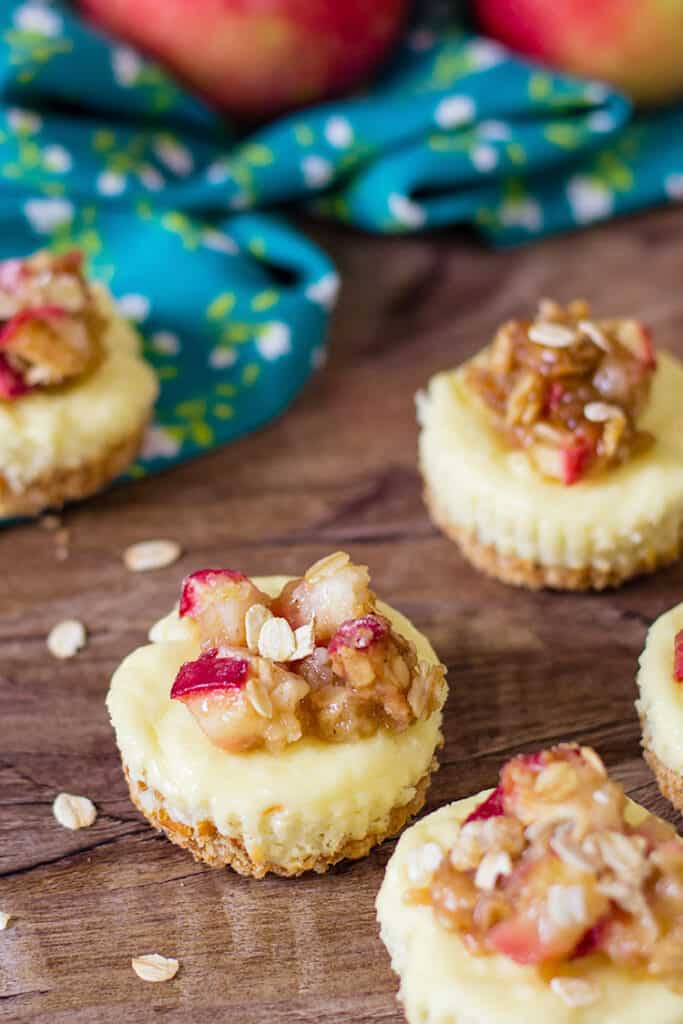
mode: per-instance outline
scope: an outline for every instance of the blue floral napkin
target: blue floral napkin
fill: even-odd
[[[45,246],[84,249],[94,274],[109,283],[122,311],[141,327],[147,356],[162,381],[155,422],[133,476],[155,471],[248,432],[283,411],[324,358],[324,329],[340,283],[331,262],[319,249],[271,212],[274,206],[298,200],[319,213],[375,232],[406,232],[462,221],[474,224],[495,244],[517,243],[683,195],[683,109],[634,119],[627,101],[599,83],[581,81],[533,67],[491,42],[451,26],[416,23],[383,75],[365,93],[291,114],[244,138],[154,64],[129,47],[98,34],[58,0],[3,0],[0,12],[0,258]]]

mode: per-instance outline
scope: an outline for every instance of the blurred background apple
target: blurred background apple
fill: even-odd
[[[408,0],[79,0],[82,11],[100,27],[153,55],[177,73],[188,85],[227,112],[243,119],[262,118],[346,91],[366,78],[385,56],[400,32]]]
[[[660,103],[683,95],[683,0],[474,0],[480,28],[511,48],[554,67],[611,83],[630,94],[635,101],[642,104]]]

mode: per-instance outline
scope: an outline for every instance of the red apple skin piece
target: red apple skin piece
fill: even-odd
[[[171,699],[186,700],[199,694],[205,694],[216,691],[241,690],[246,683],[249,675],[250,665],[248,660],[236,657],[220,658],[214,649],[203,654],[196,660],[183,664],[179,670],[170,693]]]
[[[22,326],[34,320],[46,321],[49,325],[51,321],[63,319],[68,313],[61,307],[53,305],[47,305],[23,310],[17,313],[6,322],[0,331],[0,347],[6,347],[17,332]]]
[[[647,326],[638,321],[628,321],[628,329],[620,331],[619,340],[647,369],[652,370],[656,369],[657,363],[656,354],[651,331]]]
[[[329,641],[328,650],[331,655],[344,647],[350,647],[360,651],[368,650],[373,644],[386,637],[389,631],[388,624],[383,620],[371,614],[360,618],[348,620],[342,623]]]
[[[4,354],[0,352],[0,399],[4,398],[10,400],[18,398],[29,393],[33,389],[30,385],[26,384],[20,374],[12,368]]]
[[[678,682],[683,682],[683,629],[676,634],[674,642],[674,679]]]
[[[504,794],[500,785],[493,790],[489,796],[470,813],[464,821],[463,825],[480,820],[486,820],[490,818],[501,816],[505,813],[504,806]]]
[[[591,443],[578,437],[573,447],[562,449],[562,479],[565,486],[570,486],[579,481],[586,471],[594,450]]]
[[[551,66],[583,76],[609,82],[628,93],[638,102],[645,104],[664,102],[683,94],[683,4],[668,0],[526,0],[475,0],[475,13],[481,28],[507,46]]]
[[[404,0],[210,0],[107,0],[80,0],[80,10],[101,28],[139,47],[169,66],[182,80],[218,107],[242,119],[259,119],[345,92],[365,79],[381,62],[400,33],[408,3]]]
[[[248,577],[241,572],[227,569],[203,569],[188,575],[183,581],[179,609],[179,617],[192,617],[200,611],[203,599],[215,585],[223,581],[228,581],[236,583],[247,581]]]

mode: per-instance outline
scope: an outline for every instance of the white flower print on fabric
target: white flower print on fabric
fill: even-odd
[[[264,328],[256,342],[256,347],[264,359],[271,361],[277,359],[290,353],[292,349],[291,342],[291,329],[285,322],[273,321]]]
[[[150,301],[146,296],[136,293],[130,293],[116,298],[116,306],[120,314],[124,317],[139,323],[145,320],[149,313],[150,309]]]
[[[60,198],[38,198],[27,201],[24,206],[24,212],[33,230],[39,233],[48,234],[72,221],[74,216],[74,207],[70,201]]]
[[[58,173],[65,173],[72,169],[72,159],[70,154],[66,148],[58,144],[53,144],[45,147],[42,154],[45,165],[49,170]]]
[[[473,121],[476,110],[474,101],[468,96],[456,94],[443,98],[438,104],[434,113],[434,118],[438,126],[445,129],[451,129]]]
[[[98,176],[96,182],[97,191],[104,196],[117,196],[124,192],[126,185],[126,177],[122,174],[118,172],[110,170],[104,170]]]
[[[391,193],[388,198],[388,207],[394,219],[403,225],[412,228],[419,228],[425,224],[427,217],[426,212],[424,208],[406,196],[399,193]]]
[[[664,185],[667,196],[673,200],[683,200],[683,172],[670,174],[665,180]]]
[[[181,347],[180,341],[177,335],[169,331],[158,331],[152,335],[150,341],[153,348],[159,353],[165,355],[175,355],[179,354]]]
[[[607,217],[614,211],[614,196],[607,186],[598,181],[586,176],[578,175],[569,180],[567,187],[567,197],[577,223],[584,224]]]
[[[498,152],[494,147],[484,144],[479,144],[474,147],[470,155],[473,163],[478,170],[482,172],[487,172],[492,170],[498,165],[499,159]]]
[[[504,47],[498,43],[492,40],[481,38],[473,41],[468,45],[466,51],[467,55],[477,69],[482,70],[492,67],[507,59],[508,54]]]
[[[336,273],[330,272],[306,288],[305,293],[306,297],[313,302],[317,303],[327,310],[331,310],[336,303],[337,298],[340,286],[340,278]]]
[[[327,185],[331,180],[333,176],[333,167],[331,163],[323,157],[312,154],[303,159],[301,163],[301,168],[305,183],[309,186],[317,188]]]
[[[144,460],[159,457],[171,458],[177,455],[180,449],[180,442],[169,433],[164,427],[156,425],[152,425],[146,431],[141,451],[141,456]]]
[[[32,134],[38,132],[41,128],[43,123],[41,117],[33,111],[27,109],[14,107],[7,110],[6,116],[9,127],[15,132]]]
[[[541,230],[543,223],[543,214],[539,203],[530,198],[522,198],[518,199],[508,199],[502,205],[499,212],[501,224],[505,227],[519,227],[531,232],[537,232]]]
[[[143,185],[151,191],[159,191],[163,189],[165,185],[165,180],[163,176],[157,168],[150,164],[145,164],[138,169],[138,176]]]
[[[232,367],[236,362],[238,358],[238,354],[236,349],[232,347],[218,346],[211,351],[208,362],[213,369],[226,369]]]
[[[353,129],[351,124],[347,118],[340,116],[333,116],[326,122],[324,131],[325,137],[330,145],[336,148],[345,148],[352,144],[353,138]]]
[[[59,36],[62,30],[62,19],[58,14],[41,3],[29,3],[23,4],[17,8],[14,14],[14,23],[20,30],[49,38],[54,38]]]
[[[156,141],[153,148],[156,155],[161,162],[178,176],[185,177],[192,173],[194,166],[193,156],[188,148],[177,140],[163,136]]]
[[[230,254],[235,254],[239,252],[237,244],[231,236],[223,232],[212,229],[206,229],[202,235],[202,240],[206,248],[219,252]]]
[[[125,87],[135,85],[144,67],[144,62],[136,51],[126,46],[117,46],[112,51],[111,58],[113,75],[118,84]]]

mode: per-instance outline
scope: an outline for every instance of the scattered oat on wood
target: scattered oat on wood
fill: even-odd
[[[8,926],[12,918],[12,915],[4,911],[0,911],[0,930],[5,930]]]
[[[54,817],[64,827],[72,830],[76,830],[90,826],[95,822],[97,815],[96,808],[89,798],[61,792],[55,799],[52,806]]]
[[[144,541],[129,546],[124,553],[124,563],[129,570],[136,572],[147,571],[164,568],[175,562],[181,556],[181,547],[176,541],[164,539]]]
[[[83,623],[77,620],[68,619],[56,624],[49,633],[47,639],[47,646],[51,654],[60,659],[72,658],[86,643],[86,631]]]
[[[131,966],[138,977],[143,981],[155,983],[168,981],[176,975],[180,965],[177,959],[165,957],[159,954],[147,954],[131,959]]]

